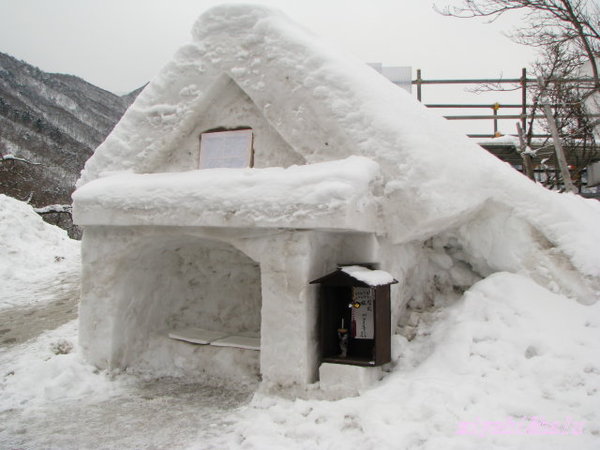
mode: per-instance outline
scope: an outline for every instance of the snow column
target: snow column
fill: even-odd
[[[316,314],[317,308],[317,290],[307,282],[313,274],[317,233],[309,231],[297,232],[283,231],[260,240],[245,241],[240,247],[250,256],[260,262],[262,289],[261,356],[260,358],[263,381],[267,386],[304,384],[316,382],[318,366]]]

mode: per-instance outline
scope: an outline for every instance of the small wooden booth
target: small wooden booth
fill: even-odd
[[[336,271],[310,282],[313,284],[320,284],[319,305],[319,343],[322,362],[363,366],[380,366],[391,361],[391,330],[390,285],[398,282],[389,273],[364,266],[340,266]]]

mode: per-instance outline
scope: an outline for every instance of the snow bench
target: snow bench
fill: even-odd
[[[223,347],[228,347],[260,351],[260,337],[256,337],[243,335],[234,335],[224,332],[207,330],[195,327],[190,327],[184,329],[171,331],[168,335],[172,339],[184,341],[190,343],[204,345],[209,345]]]

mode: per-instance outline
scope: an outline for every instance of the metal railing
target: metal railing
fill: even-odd
[[[496,86],[509,84],[515,86],[515,90],[520,90],[521,103],[470,104],[449,103],[445,104],[425,104],[428,108],[445,109],[490,109],[492,114],[474,114],[444,115],[447,120],[491,120],[493,124],[493,134],[467,134],[473,138],[489,138],[499,136],[498,124],[500,120],[518,120],[522,129],[526,134],[528,120],[535,119],[545,120],[545,116],[541,114],[532,115],[528,112],[535,106],[527,102],[528,87],[539,83],[538,79],[527,77],[527,70],[523,67],[520,78],[474,79],[423,79],[421,69],[417,69],[417,78],[411,82],[416,88],[417,99],[422,102],[423,87],[427,85],[489,85]],[[549,78],[542,81],[547,84],[558,83],[579,83],[585,85],[589,83],[592,89],[594,80],[590,78]],[[502,109],[518,110],[517,114],[499,114]],[[547,134],[533,134],[532,137],[546,138],[551,136]],[[549,105],[555,108],[563,105]],[[593,113],[592,117],[600,117],[599,115]]]

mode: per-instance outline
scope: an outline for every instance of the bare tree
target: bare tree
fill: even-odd
[[[521,43],[532,46],[546,48],[558,45],[562,46],[564,52],[585,56],[592,64],[592,74],[596,90],[600,90],[600,79],[598,71],[598,54],[600,50],[600,6],[596,0],[463,0],[459,6],[448,6],[436,9],[444,15],[462,18],[487,17],[492,21],[507,13],[520,10],[524,15],[526,25],[517,29],[512,35],[513,39]]]
[[[507,34],[518,43],[539,48],[539,58],[532,66],[535,77],[543,81],[528,88],[529,100],[531,105],[525,138],[527,146],[531,146],[535,131],[541,129],[548,131],[547,123],[534,119],[543,108],[543,104],[553,105],[554,119],[565,148],[569,150],[567,158],[572,170],[571,174],[580,189],[582,184],[581,175],[590,162],[600,157],[593,134],[594,120],[585,109],[583,102],[592,92],[600,92],[600,80],[598,70],[600,59],[600,4],[594,0],[462,0],[458,6],[447,6],[437,10],[444,15],[461,18],[485,17],[493,21],[505,14],[519,10],[523,15],[524,25]],[[549,171],[544,181],[547,186],[556,188],[560,186],[558,173]],[[582,78],[581,68],[590,61],[591,79],[588,83],[576,80]],[[492,85],[480,88],[495,90]],[[542,149],[548,144],[542,142]]]

